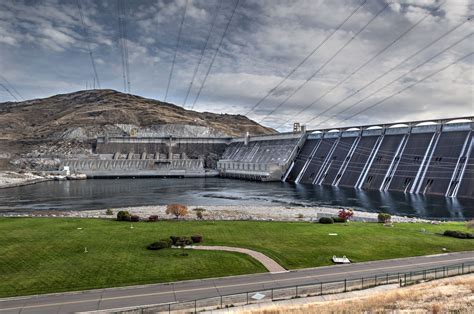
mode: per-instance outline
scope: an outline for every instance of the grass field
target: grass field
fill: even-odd
[[[448,229],[466,231],[464,223],[452,223],[440,225],[418,224],[397,224],[392,229],[375,223],[358,223],[326,225],[309,223],[255,222],[164,221],[155,223],[142,222],[134,224],[110,220],[65,218],[0,218],[0,297],[151,283],[262,272],[266,271],[261,264],[246,256],[237,253],[204,251],[187,251],[188,257],[180,256],[180,250],[168,249],[157,251],[149,251],[144,248],[151,242],[174,235],[203,234],[205,245],[224,245],[249,248],[265,253],[286,268],[291,269],[329,265],[332,255],[346,255],[355,262],[442,253],[442,247],[452,251],[474,250],[474,241],[444,237],[434,233]],[[337,233],[339,236],[329,236],[328,233]],[[86,246],[88,253],[83,253]]]

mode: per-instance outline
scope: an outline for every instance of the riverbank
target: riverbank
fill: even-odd
[[[188,214],[179,220],[200,220],[193,209],[198,208],[205,209],[202,212],[202,220],[213,221],[238,221],[242,220],[249,221],[274,221],[291,222],[289,221],[310,222],[316,221],[322,217],[337,217],[342,207],[322,207],[262,206],[240,205],[217,205],[213,206],[189,206]],[[102,218],[115,219],[118,211],[123,210],[128,211],[130,214],[139,216],[143,220],[147,220],[150,215],[157,215],[159,220],[175,220],[174,216],[166,214],[166,206],[162,205],[155,205],[153,206],[142,206],[118,208],[110,208],[112,214],[107,216],[106,209],[96,210],[74,211],[38,211],[11,213],[2,214],[2,216],[11,217],[19,216],[22,217],[64,217],[87,218]],[[411,217],[392,215],[391,222],[400,223],[404,222],[415,223],[426,223],[439,224],[441,221]],[[374,222],[378,221],[378,213],[367,212],[354,210],[354,215],[351,219],[352,221],[369,222]]]
[[[10,171],[0,171],[0,189],[7,188],[15,187],[33,184],[52,180],[52,178],[31,173],[27,172],[23,173],[14,172]]]

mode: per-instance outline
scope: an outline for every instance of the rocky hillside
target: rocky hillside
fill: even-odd
[[[242,115],[217,114],[208,112],[202,113],[185,109],[175,105],[133,95],[125,94],[112,90],[87,90],[40,99],[14,103],[10,102],[0,104],[0,139],[6,140],[51,139],[78,139],[93,138],[98,134],[127,132],[133,129],[139,133],[159,135],[192,136],[241,136],[247,132],[254,135],[276,133],[273,129],[264,127]]]

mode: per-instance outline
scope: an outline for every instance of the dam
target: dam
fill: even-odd
[[[240,138],[222,137],[169,137],[103,136],[96,138],[93,157],[61,160],[61,165],[70,167],[71,171],[84,173],[90,177],[202,177],[218,176],[257,181],[281,181],[290,183],[353,188],[363,190],[393,191],[405,193],[467,198],[474,198],[474,170],[473,135],[474,117],[463,117],[454,119],[415,121],[389,124],[356,126],[334,129],[307,130],[303,127],[295,132],[255,136],[246,135]]]

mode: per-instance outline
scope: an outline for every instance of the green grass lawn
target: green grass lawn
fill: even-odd
[[[204,251],[187,251],[188,257],[180,256],[180,250],[170,249],[151,251],[145,249],[148,244],[171,235],[182,235],[203,234],[205,245],[224,245],[249,248],[265,253],[286,268],[291,269],[329,265],[332,255],[345,255],[355,262],[441,253],[443,248],[453,251],[474,250],[474,241],[444,237],[436,234],[448,229],[466,231],[464,223],[452,223],[440,225],[418,224],[397,224],[392,229],[375,223],[358,223],[326,225],[309,223],[255,222],[164,221],[155,223],[142,222],[133,224],[111,220],[64,218],[0,218],[0,297],[151,283],[262,272],[265,268],[253,259],[239,253]],[[339,236],[329,236],[328,233],[337,233]],[[86,246],[89,253],[83,253]],[[423,227],[427,233],[420,232]]]

